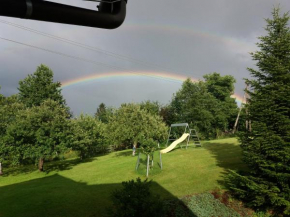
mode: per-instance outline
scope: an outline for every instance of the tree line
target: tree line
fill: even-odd
[[[186,122],[198,130],[203,138],[215,138],[231,128],[237,112],[237,103],[230,97],[233,93],[235,79],[231,76],[222,76],[216,72],[204,76],[205,80],[195,83],[188,79],[183,83],[181,89],[172,97],[172,101],[167,105],[163,106],[158,102],[149,100],[138,104],[130,103],[124,103],[118,108],[107,107],[101,102],[94,116],[82,114],[74,118],[61,93],[61,82],[54,82],[52,70],[44,65],[40,65],[35,72],[19,82],[18,94],[6,97],[0,94],[0,162],[13,165],[37,163],[39,170],[43,171],[44,161],[60,158],[67,152],[71,150],[76,151],[81,159],[93,156],[98,153],[139,145],[147,140],[152,139],[157,142],[162,142],[167,138],[168,126],[173,123],[180,122]]]

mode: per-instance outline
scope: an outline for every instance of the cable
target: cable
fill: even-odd
[[[158,68],[167,71],[175,71],[175,70],[168,67],[161,66],[157,64],[145,62],[145,61],[140,60],[124,55],[119,54],[101,49],[96,47],[94,47],[64,38],[60,37],[50,34],[46,33],[33,29],[17,24],[13,23],[3,20],[0,19],[0,23],[6,24],[27,31],[47,37],[53,39],[60,41],[79,47],[96,52],[102,53],[106,55],[124,60],[143,65]]]
[[[80,57],[75,56],[66,54],[59,52],[36,46],[20,42],[5,38],[1,37],[0,38],[2,40],[18,44],[32,48],[55,54],[69,58],[75,59],[77,60],[86,62],[91,63],[95,65],[101,65],[106,67],[115,69],[119,70],[123,70],[130,73],[137,75],[142,76],[153,78],[160,80],[164,80],[169,81],[175,83],[179,83],[179,84],[181,83],[170,79],[149,75],[142,73],[137,73],[130,70],[126,70],[125,68],[114,66],[107,64],[99,62],[92,60],[87,59]]]

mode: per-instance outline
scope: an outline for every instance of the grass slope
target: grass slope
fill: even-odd
[[[140,177],[145,178],[145,156],[143,156],[143,160],[137,173],[134,170],[137,158],[131,156],[131,150],[117,152],[102,156],[96,157],[85,162],[81,162],[77,159],[55,162],[45,165],[46,173],[40,173],[32,166],[23,167],[4,171],[7,175],[0,177],[0,217],[14,217],[59,216],[63,217],[70,216],[105,216],[106,212],[106,207],[110,206],[110,195],[113,190],[121,187],[121,182]],[[235,138],[204,142],[202,148],[195,148],[191,147],[187,150],[178,148],[169,153],[162,155],[163,169],[161,172],[158,166],[159,156],[156,152],[154,167],[149,176],[154,181],[153,190],[158,193],[164,198],[180,197],[189,194],[205,192],[220,187],[219,183],[227,169],[246,169],[241,161],[241,150]]]

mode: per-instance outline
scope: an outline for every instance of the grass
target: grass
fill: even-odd
[[[4,170],[5,176],[0,177],[0,217],[29,217],[40,216],[44,217],[57,216],[63,217],[72,216],[82,216],[86,217],[95,216],[106,216],[106,208],[110,206],[110,195],[113,190],[121,187],[121,182],[140,177],[145,179],[145,156],[143,156],[139,170],[135,171],[137,156],[131,157],[131,149],[119,152],[111,153],[107,155],[95,157],[84,162],[74,159],[50,163],[45,165],[46,173],[39,173],[34,166],[27,166],[14,169]],[[203,147],[189,147],[187,150],[178,148],[169,153],[162,155],[163,171],[158,167],[159,155],[155,154],[155,163],[153,169],[150,173],[149,178],[153,180],[153,190],[164,198],[168,198],[181,197],[185,195],[205,192],[222,187],[220,182],[228,169],[246,169],[241,160],[241,150],[235,137],[230,139],[216,140],[203,143]]]

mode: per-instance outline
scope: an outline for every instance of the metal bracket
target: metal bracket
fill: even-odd
[[[107,0],[83,0],[85,1],[98,2],[103,3],[107,3],[111,4],[111,12],[113,12],[114,7],[114,3],[122,1],[120,0],[111,0],[113,1]],[[99,9],[99,6],[96,7]]]

